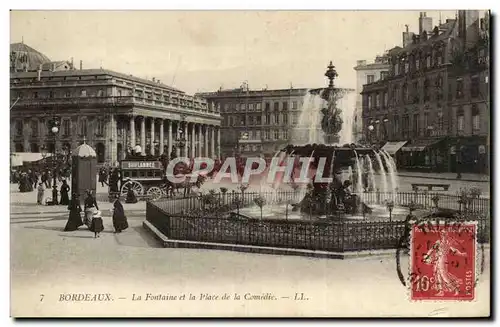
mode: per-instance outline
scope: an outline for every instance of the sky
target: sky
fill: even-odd
[[[358,60],[372,61],[378,55],[391,48],[402,44],[402,33],[408,23],[409,30],[418,33],[418,11],[11,11],[11,43],[22,41],[55,61],[73,59],[77,68],[81,59],[85,68],[104,68],[149,79],[155,78],[190,94],[207,91],[215,91],[221,88],[237,88],[246,80],[251,89],[274,88],[314,88],[326,86],[328,81],[324,75],[327,65],[332,61],[339,75],[336,86],[356,88],[356,75],[353,68]],[[433,25],[437,24],[441,15],[442,20],[455,17],[455,11],[427,11],[427,16],[433,18]]]

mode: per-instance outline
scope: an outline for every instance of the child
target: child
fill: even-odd
[[[101,214],[101,211],[97,210],[95,210],[93,214],[91,223],[89,228],[94,234],[95,238],[99,237],[100,236],[100,232],[102,232],[104,228],[103,226],[103,222]]]

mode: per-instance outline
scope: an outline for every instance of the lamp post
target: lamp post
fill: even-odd
[[[368,128],[368,140],[370,144],[371,147],[372,141],[372,133],[374,129],[374,127],[371,123],[367,128]]]
[[[54,143],[53,152],[53,184],[55,187],[57,182],[56,173],[56,167],[57,169],[56,162],[57,158],[56,147],[56,139],[60,129],[60,121],[58,117],[53,117],[51,121],[50,122],[50,130],[53,136],[53,145]]]

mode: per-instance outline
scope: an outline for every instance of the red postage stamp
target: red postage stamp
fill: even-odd
[[[476,227],[475,223],[447,224],[437,224],[430,224],[414,225],[412,229],[410,267],[411,300],[445,300],[468,301],[474,300],[475,296],[476,264]]]

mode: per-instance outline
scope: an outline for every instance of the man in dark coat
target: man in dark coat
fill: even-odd
[[[113,221],[113,225],[115,229],[115,233],[121,233],[121,232],[129,227],[128,224],[126,215],[125,215],[123,206],[120,201],[119,196],[116,196],[115,199],[116,199],[113,205],[113,215],[112,219]]]

